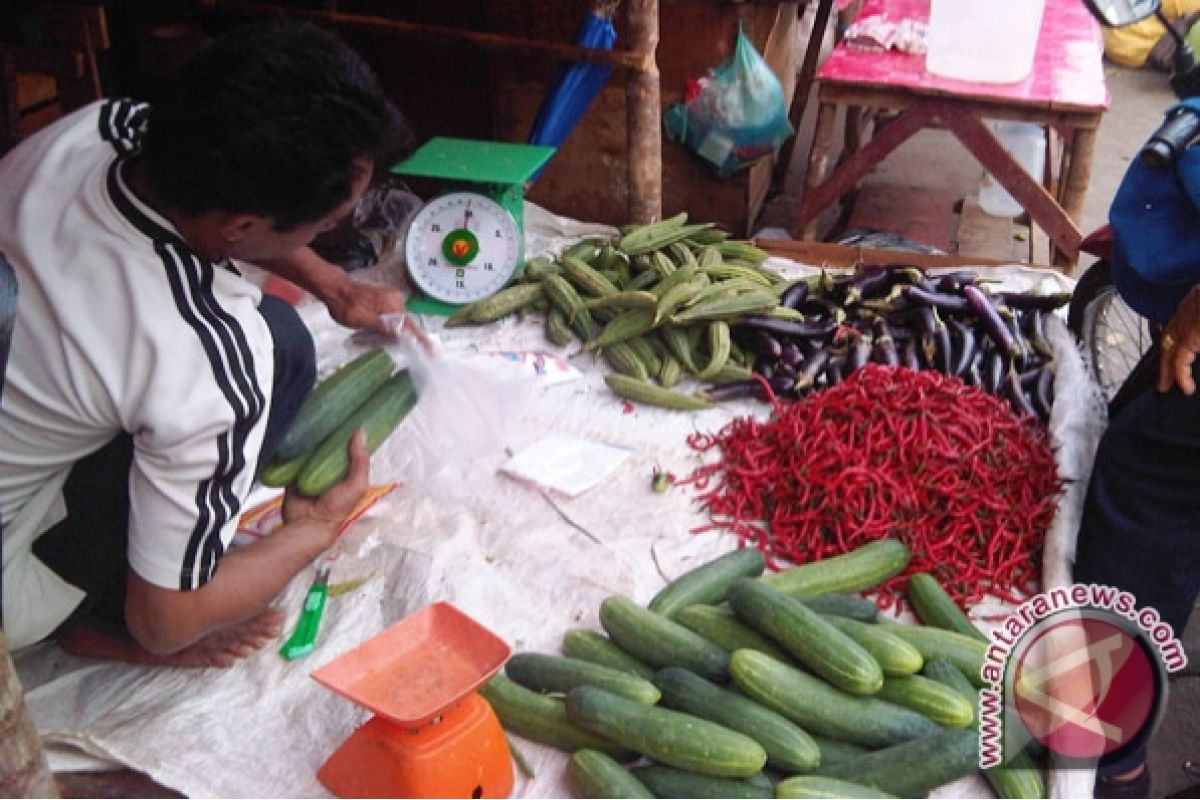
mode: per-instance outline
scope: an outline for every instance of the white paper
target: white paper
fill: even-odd
[[[546,436],[522,450],[501,466],[501,471],[509,475],[561,493],[574,498],[597,485],[629,457],[631,449],[604,444],[565,434],[555,433]]]

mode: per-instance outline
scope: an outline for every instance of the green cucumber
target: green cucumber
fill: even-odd
[[[791,662],[791,657],[777,645],[761,634],[739,621],[733,611],[724,606],[702,605],[693,605],[682,609],[675,617],[676,621],[729,652],[739,649],[754,649],[783,661]]]
[[[278,462],[288,461],[309,454],[335,430],[376,390],[391,376],[395,369],[394,361],[383,348],[375,348],[360,355],[339,367],[326,378],[319,382],[304,400],[279,444],[273,457]]]
[[[652,705],[658,702],[661,696],[659,689],[650,681],[613,668],[574,658],[538,653],[526,652],[513,655],[505,665],[505,674],[512,680],[532,690],[544,693],[565,694],[577,686],[586,685],[596,686],[636,701]]]
[[[855,758],[860,755],[867,753],[869,749],[865,747],[813,734],[812,738],[817,742],[820,753],[820,765],[826,765],[838,763]]]
[[[409,372],[406,368],[390,378],[380,386],[332,433],[316,448],[305,462],[297,477],[296,486],[302,495],[319,496],[346,477],[349,469],[348,443],[359,428],[365,430],[367,451],[373,453],[386,440],[417,403],[417,393]]]
[[[787,594],[800,595],[857,592],[874,587],[903,570],[909,562],[910,554],[906,546],[897,539],[884,539],[871,542],[842,555],[793,567],[758,579],[772,587]]]
[[[936,788],[974,773],[979,767],[979,737],[975,731],[959,729],[939,731],[927,736],[868,753],[855,760],[823,768],[819,771],[822,776],[851,781],[902,797],[923,797]]]
[[[781,645],[799,662],[837,687],[852,694],[869,695],[877,691],[884,681],[880,664],[861,646],[802,603],[757,580],[740,579],[729,589],[729,602],[735,613],[749,625]]]
[[[505,729],[526,739],[568,752],[587,748],[601,751],[618,760],[629,761],[635,756],[633,752],[575,725],[568,720],[564,701],[558,698],[549,697],[530,690],[499,674],[494,676],[478,690],[491,706]]]
[[[568,776],[578,796],[582,798],[655,798],[654,794],[629,771],[603,752],[587,749],[581,749],[573,754],[568,764]]]
[[[924,661],[917,649],[905,641],[877,625],[864,623],[854,619],[826,615],[825,620],[859,644],[878,662],[885,677],[910,675],[920,671]]]
[[[835,593],[812,595],[792,595],[798,600],[812,610],[825,615],[849,618],[868,623],[874,623],[878,616],[878,607],[873,601],[854,594]]]
[[[926,625],[953,631],[985,643],[989,642],[986,635],[975,626],[966,614],[949,595],[933,575],[926,573],[915,573],[909,577],[906,594],[920,620]]]
[[[258,476],[259,482],[268,487],[277,488],[283,488],[294,482],[309,454],[302,455],[286,461],[273,460],[261,469]]]
[[[684,573],[669,583],[655,595],[648,605],[650,610],[673,619],[680,610],[692,605],[716,603],[724,600],[727,589],[734,580],[744,577],[759,577],[765,569],[765,558],[761,551],[753,548],[745,548],[733,551]]]
[[[724,649],[666,617],[639,606],[626,597],[613,594],[602,601],[599,612],[600,623],[614,643],[637,659],[656,667],[679,666],[687,668],[711,680],[722,682],[727,680],[729,655]]]
[[[634,767],[630,772],[658,798],[727,798],[753,800],[775,797],[772,785],[745,778],[740,779],[712,777],[660,765]]]
[[[792,777],[780,782],[776,789],[775,798],[795,798],[819,800],[842,798],[861,799],[881,798],[885,800],[897,796],[849,781],[813,775]]]
[[[871,748],[888,746],[936,732],[939,727],[927,718],[909,709],[875,698],[849,694],[812,675],[750,650],[738,650],[731,656],[730,669],[735,685],[748,696],[779,712],[809,733]]]
[[[949,727],[964,727],[969,725],[974,718],[974,709],[971,703],[951,688],[921,675],[907,675],[885,678],[883,686],[876,696],[882,699],[914,710],[941,725]]]
[[[900,637],[915,647],[926,661],[941,658],[949,661],[959,668],[976,687],[983,687],[985,683],[981,671],[986,658],[987,644],[978,640],[955,632],[922,625],[909,625],[893,623],[878,623],[881,628]]]
[[[600,736],[629,748],[665,765],[717,777],[747,777],[762,770],[768,756],[761,745],[745,735],[689,714],[635,702],[595,687],[579,687],[571,691],[566,698],[567,716],[573,723]]]
[[[817,744],[808,733],[780,714],[741,694],[720,687],[689,671],[679,668],[666,668],[655,674],[654,683],[662,691],[662,705],[705,719],[746,735],[758,742],[767,753],[768,763],[781,770],[792,773],[811,772],[820,763],[820,751]]]
[[[653,677],[655,670],[622,650],[603,634],[589,629],[576,628],[569,630],[564,634],[562,648],[564,655],[617,669],[648,680]]]
[[[1033,800],[1046,797],[1046,786],[1037,763],[1027,750],[1022,750],[998,766],[983,770],[984,775],[999,797],[1005,800]],[[978,724],[979,691],[954,664],[942,659],[933,659],[924,666],[925,675],[959,692],[973,707],[972,727]]]

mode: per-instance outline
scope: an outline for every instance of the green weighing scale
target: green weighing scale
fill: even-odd
[[[406,307],[417,313],[450,315],[458,306],[485,298],[505,287],[523,260],[523,208],[525,183],[543,167],[555,151],[554,147],[437,137],[432,139],[391,170],[396,175],[433,179],[445,183],[445,190],[427,202],[415,215],[405,236],[404,252],[409,275],[420,293],[409,299]]]

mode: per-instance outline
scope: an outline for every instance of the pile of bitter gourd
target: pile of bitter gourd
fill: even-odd
[[[626,226],[617,238],[587,238],[553,258],[541,256],[528,260],[513,285],[479,302],[462,307],[447,320],[447,327],[488,323],[520,311],[544,312],[546,338],[563,347],[579,340],[584,350],[598,352],[614,370],[605,380],[615,393],[630,400],[677,409],[703,409],[713,404],[703,392],[687,393],[676,388],[684,380],[718,384],[750,379],[754,354],[744,353],[731,338],[730,325],[746,314],[777,316],[783,319],[802,319],[800,313],[780,306],[781,294],[794,283],[761,266],[768,253],[748,242],[735,240],[710,223],[689,224],[686,213],[648,225]]]

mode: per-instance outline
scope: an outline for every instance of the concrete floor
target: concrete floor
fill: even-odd
[[[1160,122],[1164,111],[1175,101],[1164,74],[1107,66],[1106,71],[1112,102],[1098,133],[1091,178],[1080,227],[1086,234],[1106,222],[1109,204],[1131,159]],[[1195,614],[1183,638],[1192,665],[1170,679],[1167,712],[1151,745],[1152,798],[1183,791],[1179,796],[1200,797],[1199,777],[1190,777],[1181,766],[1190,758],[1200,762],[1200,614]],[[864,184],[885,184],[916,189],[945,190],[962,199],[977,194],[982,169],[956,139],[947,131],[923,131],[903,145],[864,180]],[[810,102],[810,112],[798,136],[799,145],[783,193],[768,204],[761,217],[761,227],[789,228],[798,206],[805,169],[804,159],[811,136],[813,106]],[[1074,274],[1079,275],[1093,260],[1084,255]]]

